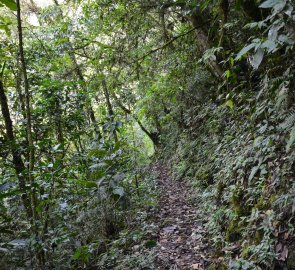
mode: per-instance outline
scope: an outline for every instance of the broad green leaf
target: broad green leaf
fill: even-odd
[[[12,0],[0,0],[0,6],[1,4],[4,5],[13,11],[16,11],[17,10],[17,6],[15,2]]]
[[[277,48],[277,44],[273,41],[269,40],[267,40],[261,44],[261,48],[265,48],[266,49],[268,53],[274,52]]]
[[[0,22],[0,30],[4,30],[9,37],[11,34],[11,32],[8,26],[8,24],[1,24]]]
[[[230,70],[226,70],[225,72],[225,76],[228,80],[230,78],[231,74]]]
[[[285,24],[283,23],[279,23],[281,24],[276,24],[272,25],[272,26],[268,32],[268,40],[272,41],[276,41],[278,36],[278,32],[281,28],[285,26]]]
[[[90,158],[94,156],[97,157],[102,157],[107,155],[107,151],[103,149],[94,149],[92,150],[88,153],[87,158]]]
[[[77,260],[79,259],[85,262],[86,261],[88,260],[88,255],[89,251],[88,246],[81,246],[83,247],[79,247],[75,252],[73,256],[73,260]]]
[[[240,60],[240,58],[253,48],[256,46],[256,43],[252,43],[242,49],[237,55],[235,59],[236,60]]]
[[[78,260],[80,258],[81,254],[81,249],[77,249],[74,254],[73,256],[73,260]]]
[[[94,164],[89,167],[92,171],[93,170],[101,168],[106,166],[106,163],[104,162],[99,162],[101,163]]]
[[[78,180],[72,179],[73,182],[87,188],[97,188],[97,183],[92,181],[80,180]]]
[[[286,1],[280,0],[268,0],[264,2],[258,7],[263,8],[273,8],[275,5],[280,4]]]
[[[257,69],[260,65],[263,59],[264,54],[264,50],[261,48],[259,48],[255,54],[251,57],[250,62],[250,63],[254,69]]]
[[[28,240],[26,239],[15,239],[11,241],[7,244],[15,247],[22,247],[27,245],[28,244]]]
[[[148,248],[152,248],[156,246],[157,244],[158,243],[154,240],[147,240],[145,243],[145,247]]]
[[[14,191],[2,193],[0,193],[0,200],[5,198],[12,197],[14,196],[23,193],[19,190],[14,190]]]
[[[113,194],[118,195],[121,197],[125,194],[124,188],[122,187],[117,186],[117,187],[114,188],[113,193]]]
[[[259,169],[259,166],[254,166],[252,169],[248,179],[248,181],[250,184],[252,180]]]
[[[55,151],[56,151],[60,148],[61,144],[58,144],[54,146],[53,149]]]
[[[226,103],[227,106],[231,109],[233,109],[233,101],[232,100],[228,100]]]

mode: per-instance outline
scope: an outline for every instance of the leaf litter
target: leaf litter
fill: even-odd
[[[197,221],[198,211],[197,207],[190,204],[189,199],[190,195],[188,186],[182,182],[173,180],[165,167],[159,164],[155,164],[153,169],[159,174],[158,181],[158,185],[160,189],[160,195],[159,210],[156,215],[156,224],[159,228],[156,249],[156,270],[171,270],[205,270],[209,262],[210,257],[205,236],[205,232],[202,221],[198,220]]]

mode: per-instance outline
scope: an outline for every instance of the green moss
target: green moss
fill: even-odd
[[[273,194],[270,196],[269,202],[271,206],[276,200],[277,200],[278,196],[279,195]]]
[[[255,208],[257,208],[259,210],[263,210],[271,208],[270,202],[269,199],[263,196],[261,196],[258,200],[256,204],[255,203]]]
[[[227,270],[228,269],[227,265],[223,264],[222,263],[220,270]]]
[[[247,258],[248,256],[248,246],[246,245],[244,246],[243,247],[241,254],[242,258]]]
[[[240,187],[236,187],[232,194],[231,201],[232,204],[235,212],[238,216],[240,216],[242,215],[244,211],[242,206],[241,205],[241,204],[243,200],[243,189]]]
[[[262,229],[257,229],[255,233],[254,240],[256,244],[259,244],[262,240],[264,236],[264,233]]]
[[[221,197],[224,190],[226,186],[225,185],[222,181],[220,181],[217,183],[216,190],[216,201],[219,202],[220,202]]]
[[[210,170],[206,165],[205,167],[201,167],[196,171],[195,176],[196,182],[197,180],[201,187],[208,187],[211,183],[212,185],[212,175],[210,174]]]
[[[238,223],[238,218],[235,218],[231,221],[226,233],[226,240],[230,242],[234,242],[240,239],[241,238],[239,222]]]
[[[210,265],[208,269],[209,270],[216,270],[216,269],[215,265]]]
[[[255,209],[256,208],[259,210],[263,210],[265,208],[265,204],[264,199],[263,197],[260,197],[255,205]]]

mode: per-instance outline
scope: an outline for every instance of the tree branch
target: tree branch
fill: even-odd
[[[204,23],[204,24],[196,26],[192,28],[186,32],[176,36],[171,39],[165,43],[161,46],[153,49],[149,51],[149,52],[132,62],[134,63],[140,61],[144,59],[148,56],[156,52],[165,48],[175,41],[176,40],[180,38],[189,34],[198,28],[200,28],[204,26],[212,20],[209,20]]]
[[[159,143],[159,138],[158,133],[149,132],[143,125],[136,115],[132,114],[132,111],[127,108],[121,103],[119,99],[116,95],[116,94],[111,95],[113,96],[115,100],[117,105],[127,114],[130,114],[138,124],[144,133],[151,139],[155,146],[157,146]]]

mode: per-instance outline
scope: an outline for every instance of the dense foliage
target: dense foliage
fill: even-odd
[[[148,168],[149,158],[153,155],[166,161],[175,177],[190,182],[195,205],[205,210],[201,218],[206,222],[207,236],[216,258],[210,269],[295,269],[294,236],[295,192],[294,171],[295,154],[294,65],[295,22],[294,3],[290,0],[223,0],[121,1],[103,0],[48,1],[48,5],[42,8],[32,0],[26,1],[0,0],[0,97],[1,105],[0,132],[0,260],[5,269],[154,269],[152,248],[141,256],[133,255],[130,245],[146,241],[153,247],[153,241],[149,239],[153,229],[147,220],[156,204],[155,177]]]

